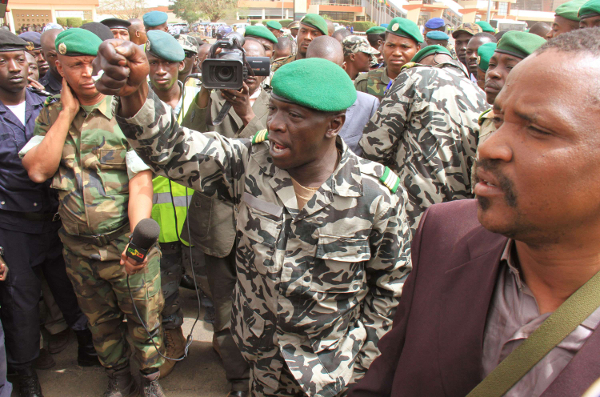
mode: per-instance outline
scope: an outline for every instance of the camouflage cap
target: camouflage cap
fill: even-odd
[[[482,45],[478,48],[478,68],[486,72],[489,67],[489,62],[494,53],[498,44],[494,43],[489,42],[491,43],[486,43]]]
[[[414,40],[418,43],[425,42],[423,37],[418,26],[414,22],[410,20],[405,18],[398,17],[391,20],[387,28],[387,32],[398,36],[403,37],[409,38]]]
[[[330,61],[320,58],[309,58],[307,59],[300,59],[282,66],[274,73],[271,83],[272,89],[272,95],[274,99],[292,103],[314,110],[326,112],[334,112],[344,110],[351,106],[356,101],[357,95],[354,85],[347,73],[338,65]]]
[[[176,37],[178,43],[180,44],[184,51],[188,51],[197,54],[198,50],[194,38],[188,35],[182,34],[181,34]]]
[[[580,19],[583,19],[600,15],[600,0],[591,0],[587,2],[579,9],[578,15]]]
[[[81,56],[83,55],[96,56],[99,47],[102,41],[97,35],[87,30],[79,28],[72,28],[58,34],[55,41],[55,48],[59,54],[67,56]]]
[[[505,33],[497,44],[495,52],[503,53],[520,58],[525,58],[534,52],[546,42],[546,40],[538,35],[524,32],[514,31],[510,31]]]
[[[482,30],[480,26],[474,23],[462,23],[452,34],[452,38],[456,38],[459,33],[464,32],[474,35],[478,33],[482,33]]]
[[[294,21],[292,22],[288,25],[288,29],[299,29],[299,21]]]
[[[377,55],[381,53],[375,49],[371,47],[369,43],[365,37],[352,35],[346,37],[342,40],[342,44],[344,52],[344,57],[358,52],[362,52],[371,55]]]
[[[579,10],[584,4],[586,0],[573,0],[568,2],[564,3],[557,7],[555,11],[555,15],[574,21],[580,21],[578,14]]]

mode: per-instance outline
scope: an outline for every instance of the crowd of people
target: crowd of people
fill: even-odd
[[[573,0],[558,7],[553,25],[536,24],[528,31],[496,32],[487,22],[465,23],[451,30],[439,17],[428,20],[423,29],[402,17],[357,36],[312,13],[292,23],[286,36],[277,21],[246,27],[243,38],[235,36],[247,57],[267,57],[271,63],[270,76],[260,76],[248,69],[240,89],[212,89],[203,84],[202,65],[211,53],[211,45],[187,34],[168,34],[167,14],[154,10],[135,20],[110,19],[67,30],[57,28],[14,34],[0,29],[0,342],[0,397],[9,396],[15,381],[21,397],[43,396],[36,370],[52,367],[52,354],[65,349],[72,331],[77,336],[79,366],[103,366],[109,379],[104,397],[166,395],[158,380],[169,375],[186,356],[191,340],[184,335],[179,289],[181,284],[207,295],[214,306],[213,347],[221,357],[231,396],[581,396],[599,379],[600,317],[600,213],[595,205],[600,189],[597,75],[600,71],[600,0]],[[147,217],[160,224],[158,240],[139,262],[131,258],[133,230]],[[231,28],[218,28],[217,39],[228,38]],[[49,341],[39,336],[42,317]]]

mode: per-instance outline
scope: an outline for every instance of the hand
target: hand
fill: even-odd
[[[241,118],[245,126],[255,117],[250,100],[249,88],[245,82],[243,82],[243,86],[241,90],[237,91],[236,90],[222,89],[221,94],[225,100],[231,104],[233,109],[240,118]]]
[[[5,281],[9,270],[7,265],[5,264],[3,260],[0,260],[0,281]]]
[[[65,78],[63,78],[62,81],[61,102],[62,106],[62,111],[67,113],[72,121],[75,116],[79,110],[80,104],[78,100],[73,93]]]
[[[28,77],[29,84],[28,86],[35,89],[40,90],[45,90],[45,88],[42,84],[35,80],[30,77]]]
[[[103,70],[103,75],[96,82],[96,87],[102,94],[126,97],[136,93],[145,82],[149,71],[148,61],[142,48],[129,41],[125,41],[117,39],[106,40],[100,45],[96,59],[94,61],[94,70]]]
[[[141,263],[134,260],[126,255],[128,244],[127,246],[121,255],[120,265],[125,266],[125,270],[128,275],[133,275],[145,269],[148,264],[148,255]]]

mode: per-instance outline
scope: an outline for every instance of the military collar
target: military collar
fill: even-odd
[[[91,109],[89,113],[91,113],[96,110],[103,114],[106,118],[110,120],[114,117],[114,105],[118,102],[113,100],[114,96],[110,95],[106,95],[104,99],[98,103],[94,105],[89,105],[91,106],[87,107]],[[83,105],[82,108],[83,110]]]
[[[385,68],[375,69],[378,71],[382,71],[383,73],[381,80],[382,82],[383,83],[387,85],[392,80],[388,75],[387,70],[387,66],[383,67]]]

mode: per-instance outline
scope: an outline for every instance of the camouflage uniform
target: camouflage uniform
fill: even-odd
[[[489,109],[481,114],[479,118],[478,123],[480,127],[477,147],[476,158],[478,157],[478,149],[481,144],[490,137],[491,134],[496,131],[495,125],[493,120],[495,116],[494,115],[493,109]],[[475,183],[475,163],[472,168],[472,190],[474,189]]]
[[[292,62],[296,60],[296,54],[294,54],[287,57],[280,58],[272,62],[271,67],[271,78],[273,74],[279,67]]]
[[[431,204],[471,197],[471,169],[475,157],[479,127],[477,123],[479,114],[489,106],[486,102],[484,93],[451,61],[433,67],[418,65],[406,68],[400,74],[381,103],[378,111],[365,128],[360,144],[364,152],[364,157],[387,165],[399,175],[409,197],[407,212],[411,228],[414,233],[422,213]]]
[[[377,69],[364,73],[360,73],[355,80],[355,86],[358,91],[370,94],[376,97],[381,101],[385,95],[385,91],[387,86],[391,80],[387,73],[387,67]]]
[[[135,162],[141,172],[144,167],[140,160],[130,148],[113,115],[113,96],[108,96],[96,106],[82,106],[69,128],[58,169],[52,180],[51,187],[59,192],[59,211],[62,221],[60,236],[64,246],[64,253],[67,270],[77,296],[79,304],[89,321],[95,347],[104,368],[117,369],[127,366],[129,360],[128,343],[122,331],[123,317],[127,315],[127,324],[140,369],[159,367],[163,360],[156,351],[133,309],[124,266],[119,265],[120,257],[127,243],[130,232],[128,217],[129,179]],[[153,247],[147,271],[129,277],[132,295],[140,315],[150,331],[157,346],[162,347],[160,315],[163,305],[163,299],[160,289],[160,251]],[[33,137],[20,154],[24,155],[31,147],[39,144],[62,110],[61,102],[47,103],[37,119]]]
[[[336,396],[363,375],[379,352],[377,348],[378,339],[391,328],[392,320],[410,265],[409,246],[410,232],[406,221],[404,208],[407,198],[396,176],[384,166],[356,157],[339,138],[337,144],[342,153],[338,168],[300,212],[291,178],[287,172],[274,166],[270,156],[268,140],[259,144],[262,130],[251,141],[224,138],[217,133],[200,134],[178,126],[168,110],[151,91],[147,101],[137,115],[127,120],[118,117],[119,125],[143,160],[168,178],[235,205],[238,242],[236,254],[238,280],[235,291],[232,325],[236,342],[253,369],[253,394],[275,396],[306,394],[320,396]],[[394,193],[381,183],[382,178],[393,189]]]

